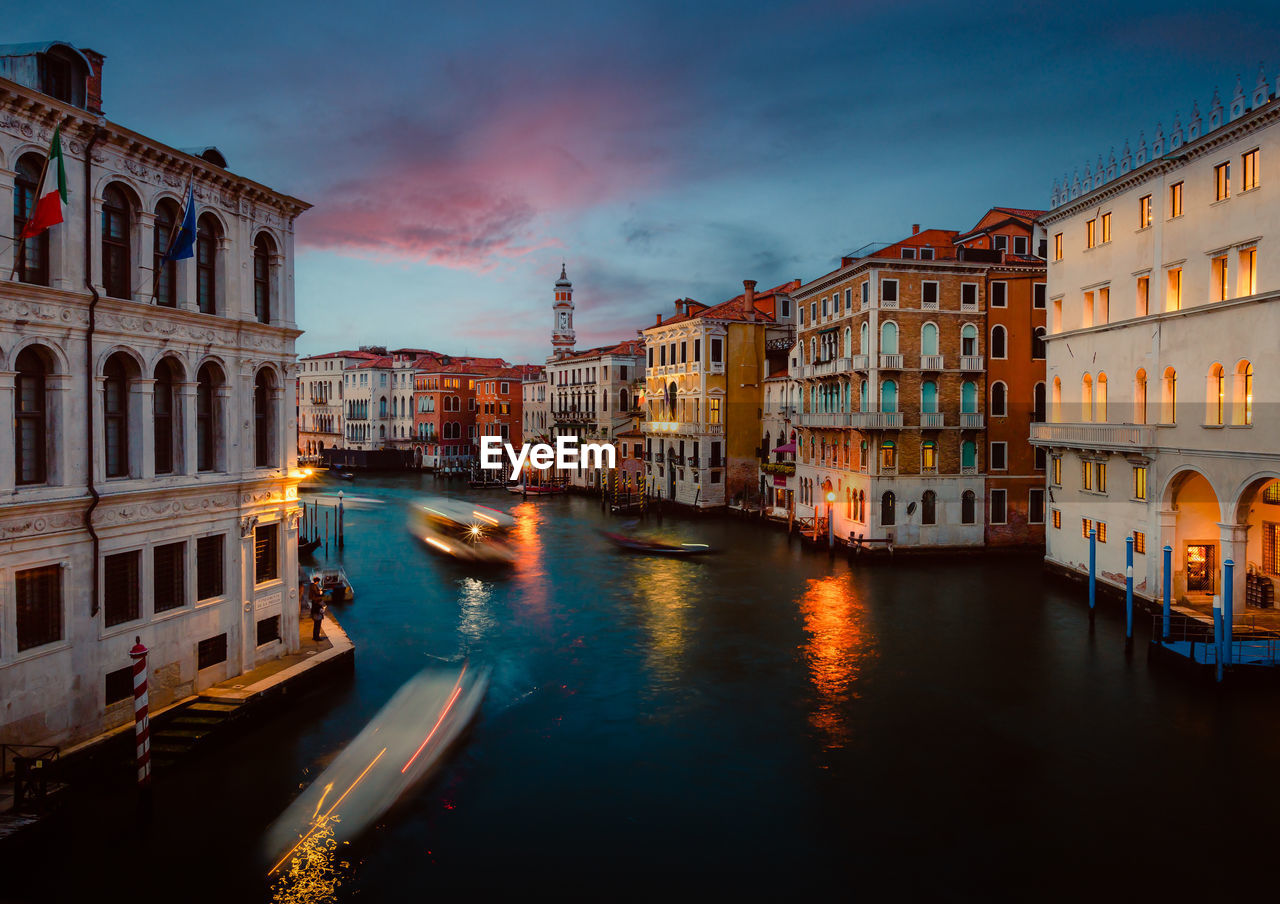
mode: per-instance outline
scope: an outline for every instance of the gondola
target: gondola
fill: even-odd
[[[305,555],[314,552],[322,543],[322,539],[318,537],[311,540],[303,540],[300,535],[298,545],[298,550],[300,555]]]
[[[312,577],[319,577],[322,590],[325,596],[334,601],[351,602],[354,598],[354,590],[342,567],[323,567],[312,571]]]
[[[621,550],[640,554],[683,557],[709,554],[715,551],[708,544],[697,543],[689,543],[673,544],[637,538],[606,531],[599,532]]]
[[[537,484],[510,484],[506,486],[508,492],[519,495],[535,496],[563,494],[568,489],[564,486]]]

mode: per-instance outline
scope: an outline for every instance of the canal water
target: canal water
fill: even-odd
[[[523,500],[502,492],[456,492],[514,512],[519,559],[508,572],[481,572],[433,555],[405,529],[408,501],[451,485],[416,475],[360,478],[347,486],[345,566],[358,595],[335,612],[358,648],[353,682],[301,700],[253,734],[156,777],[156,822],[147,834],[134,832],[129,788],[80,789],[63,834],[19,876],[0,879],[23,900],[56,900],[40,890],[186,901],[417,901],[435,893],[629,897],[645,891],[678,900],[698,893],[758,897],[828,891],[843,898],[891,887],[899,894],[947,898],[1062,897],[1218,887],[1275,879],[1270,857],[1280,831],[1280,795],[1269,771],[1280,762],[1280,722],[1274,693],[1220,690],[1148,663],[1143,620],[1133,653],[1125,655],[1121,613],[1105,606],[1091,629],[1080,589],[1048,580],[1035,559],[973,557],[867,566],[829,558],[760,523],[712,517],[645,523],[656,536],[707,542],[723,552],[701,560],[667,560],[617,553],[595,530],[619,524],[587,497]],[[431,664],[459,664],[464,658],[492,665],[493,683],[474,730],[437,778],[354,846],[337,850],[331,871],[315,867],[268,888],[255,855],[265,827],[412,674]]]

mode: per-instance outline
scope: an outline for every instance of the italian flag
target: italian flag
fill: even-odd
[[[64,221],[64,209],[67,202],[67,182],[60,140],[60,129],[55,129],[34,208],[21,232],[20,240],[39,235],[51,227]]]

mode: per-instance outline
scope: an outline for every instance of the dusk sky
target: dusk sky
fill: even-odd
[[[297,226],[298,354],[373,343],[541,361],[549,352],[551,290],[563,259],[574,283],[579,348],[628,337],[683,295],[714,303],[738,293],[745,277],[767,286],[826,273],[842,253],[922,227],[967,228],[991,205],[1046,208],[1053,180],[1164,126],[1167,135],[1177,113],[1186,124],[1194,100],[1205,114],[1215,85],[1228,103],[1238,75],[1251,94],[1261,62],[1272,84],[1280,71],[1280,26],[1273,6],[1163,3],[1019,5],[841,3],[447,4],[223,3],[212,12],[144,0],[127,4],[62,2],[9,17],[4,42],[62,39],[106,54],[104,104],[109,119],[176,146],[217,145],[234,171],[314,204]]]

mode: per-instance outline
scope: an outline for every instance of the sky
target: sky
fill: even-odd
[[[714,304],[741,292],[744,278],[768,287],[796,278],[808,281],[834,268],[842,252],[908,235],[912,226],[966,229],[991,206],[1046,208],[1054,180],[1153,134],[1198,103],[1205,116],[1215,86],[1228,104],[1238,76],[1251,95],[1261,64],[1273,87],[1280,74],[1280,21],[1267,4],[1025,4],[809,2],[534,3],[226,2],[207,7],[68,0],[7,16],[4,43],[61,39],[105,53],[104,110],[109,119],[176,147],[217,145],[231,170],[314,204],[296,223],[296,297],[299,355],[374,343],[540,362],[550,353],[552,287],[563,261],[574,284],[579,349],[629,338],[683,296]]]

